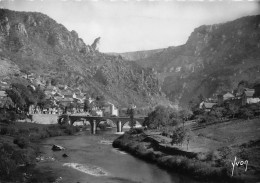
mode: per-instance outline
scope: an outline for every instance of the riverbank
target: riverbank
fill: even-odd
[[[22,123],[17,122],[6,125],[7,124],[0,124],[0,175],[1,173],[0,182],[35,182],[33,183],[41,182],[47,183],[48,182],[54,182],[58,180],[58,178],[55,173],[50,171],[36,168],[35,164],[39,161],[40,149],[40,142],[44,139],[51,137],[68,135],[72,135],[79,131],[79,128],[73,126],[67,125],[47,125],[31,123]]]
[[[126,133],[118,138],[113,143],[113,147],[118,148],[130,153],[135,156],[147,161],[155,163],[160,166],[170,171],[175,172],[181,173],[192,177],[201,181],[234,182],[255,182],[260,177],[257,177],[257,171],[253,171],[252,175],[246,177],[243,171],[245,171],[244,166],[239,167],[235,167],[235,171],[234,176],[231,176],[232,167],[231,161],[226,158],[220,154],[226,151],[231,149],[229,148],[222,148],[222,151],[200,152],[186,151],[182,148],[174,147],[166,143],[164,137],[159,135],[154,136],[149,134],[146,130],[146,132],[139,130],[141,131],[135,131],[131,133]],[[256,140],[255,144],[251,145],[255,151],[256,144],[258,148],[260,142]],[[252,173],[252,167],[248,168]]]

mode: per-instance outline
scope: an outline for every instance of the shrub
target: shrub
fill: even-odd
[[[253,111],[249,108],[245,107],[242,108],[241,107],[239,111],[241,115],[241,116],[246,119],[248,119],[254,116],[254,115]]]
[[[129,132],[131,133],[129,134],[140,134],[144,132],[142,128],[133,128],[132,129],[131,128]]]
[[[17,167],[15,162],[14,160],[10,158],[10,154],[6,151],[3,145],[1,145],[0,150],[1,151],[0,156],[0,172],[1,178],[8,180],[12,180],[13,176],[16,172]]]
[[[31,142],[36,142],[40,140],[41,138],[41,134],[37,133],[31,133],[29,138]]]
[[[23,149],[23,148],[27,148],[29,146],[29,142],[30,143],[28,138],[23,136],[19,136],[15,138],[13,142],[13,143],[18,145],[19,147]]]
[[[30,130],[28,131],[33,132],[39,132],[39,128],[35,127],[33,127],[28,129]]]
[[[208,123],[216,121],[216,117],[214,115],[206,114],[202,114],[204,115],[200,115],[196,118],[198,119],[198,123]]]
[[[170,143],[175,144],[181,144],[183,142],[186,135],[186,130],[182,127],[178,128],[177,128],[173,130],[172,134],[171,138],[172,136],[172,142]]]
[[[20,134],[23,136],[25,135],[28,136],[30,132],[29,131],[28,129],[19,129],[18,132]]]
[[[16,134],[17,130],[14,126],[8,126],[7,129],[7,133],[12,136],[14,136]]]
[[[8,131],[7,127],[2,127],[0,130],[0,134],[2,135],[6,135]]]

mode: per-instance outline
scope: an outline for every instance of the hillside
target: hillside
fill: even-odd
[[[74,30],[70,31],[60,24],[46,15],[40,13],[30,12],[19,12],[2,9],[0,11],[0,36],[1,78],[7,76],[10,78],[17,76],[21,70],[33,73],[40,77],[46,82],[47,80],[56,79],[59,84],[66,84],[74,88],[79,88],[86,92],[104,95],[106,99],[120,106],[128,106],[131,102],[138,106],[150,106],[155,105],[158,101],[169,102],[163,98],[158,84],[158,80],[152,69],[139,67],[141,66],[132,62],[126,62],[122,57],[105,54],[98,51],[98,44],[101,38],[97,38],[91,46],[84,43],[83,41]]]
[[[204,25],[197,28],[192,32],[187,42],[183,45],[175,47],[171,47],[164,49],[145,58],[134,60],[139,64],[146,67],[150,67],[157,71],[162,86],[162,90],[170,100],[174,101],[182,105],[187,105],[190,100],[197,98],[200,94],[205,97],[211,97],[215,94],[224,91],[231,91],[236,88],[237,84],[242,80],[246,81],[252,86],[260,82],[260,15],[244,17],[233,21],[220,24],[210,25]]]

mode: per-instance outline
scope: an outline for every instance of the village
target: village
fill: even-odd
[[[40,87],[44,92],[47,105],[45,105],[43,109],[36,105],[30,105],[29,109],[28,114],[58,114],[58,115],[66,113],[69,114],[83,114],[91,116],[122,116],[126,115],[127,108],[121,108],[121,109],[110,101],[106,101],[102,96],[91,96],[91,94],[86,92],[82,92],[80,88],[73,88],[66,85],[58,84],[56,83],[54,87],[51,82],[46,82],[42,77],[37,75],[33,73],[26,72],[26,73],[21,72],[14,76],[29,83],[27,87],[31,87],[35,91],[36,87]],[[244,86],[239,84],[239,88],[232,91],[221,92],[213,94],[212,98],[205,98],[199,95],[200,103],[196,104],[200,110],[209,113],[215,108],[221,106],[234,106],[238,109],[252,104],[256,104],[260,102],[259,88],[248,88]],[[10,88],[10,78],[2,78],[0,82],[0,93],[1,109],[5,106],[11,101],[8,97],[5,91],[6,89]]]
[[[25,80],[31,84],[26,87],[31,87],[35,92],[36,87],[40,87],[44,91],[46,103],[47,103],[44,108],[40,108],[39,106],[35,105],[30,105],[28,115],[33,114],[57,114],[59,115],[64,113],[71,114],[83,114],[93,116],[119,116],[119,109],[112,103],[99,96],[92,96],[88,93],[84,93],[78,88],[74,89],[65,85],[57,84],[56,86],[52,86],[51,83],[42,83],[45,81],[39,80],[40,77],[35,75],[34,73],[25,74],[21,73],[21,74],[15,76],[20,79]],[[6,107],[11,100],[7,95],[5,90],[11,88],[10,83],[8,83],[8,78],[5,78],[0,81],[0,104],[1,102],[0,108]],[[126,108],[121,109],[121,113],[126,112]]]
[[[238,106],[239,107],[244,106],[248,104],[255,104],[260,102],[260,96],[256,94],[256,93],[255,89],[248,88],[244,88],[241,92],[224,92],[220,94],[214,95],[215,98],[210,98],[202,99],[204,100],[200,103],[199,108],[207,112],[210,112],[214,107],[218,105],[219,106],[227,104],[232,105]]]

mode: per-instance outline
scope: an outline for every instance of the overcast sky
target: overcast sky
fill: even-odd
[[[142,0],[136,1],[122,1],[115,0],[111,1],[99,0],[69,0],[65,1],[59,0],[4,0],[0,0],[0,7],[20,11],[35,11],[44,13],[54,19],[59,23],[63,24],[67,29],[76,31],[86,44],[91,44],[96,37],[101,37],[100,46],[100,51],[105,52],[123,52],[141,50],[146,50],[180,45],[185,43],[193,30],[200,25],[220,23],[236,19],[245,16],[259,14],[260,10],[257,1],[244,1],[236,2],[227,0],[217,1],[208,0],[204,2],[183,0],[163,1],[146,1]]]

